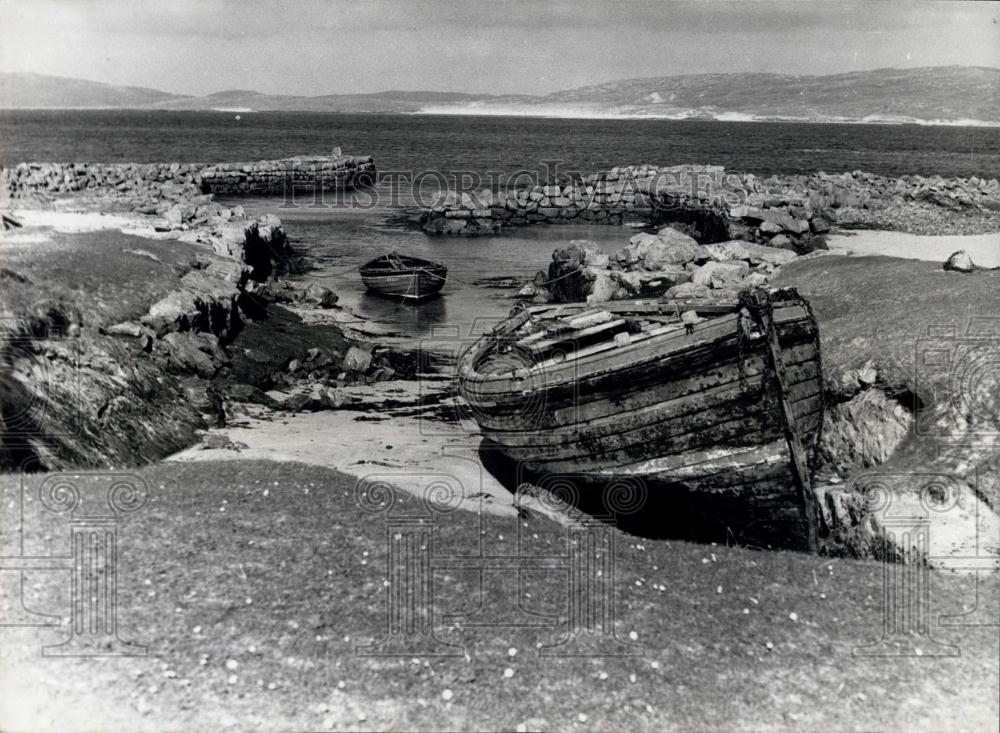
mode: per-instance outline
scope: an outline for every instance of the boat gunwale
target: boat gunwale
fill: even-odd
[[[391,262],[388,255],[382,255],[366,262],[358,268],[361,275],[365,278],[367,270],[373,277],[383,277],[393,275],[406,275],[426,271],[447,273],[447,265],[417,257],[406,255],[399,255],[398,260],[406,266],[402,268],[380,267],[374,264],[383,261],[387,263]]]
[[[462,390],[467,389],[466,385],[484,386],[511,385],[508,389],[491,391],[491,393],[524,393],[584,379],[595,378],[624,369],[639,368],[665,358],[676,358],[685,352],[707,347],[714,343],[721,344],[737,337],[735,330],[690,341],[668,351],[658,349],[651,351],[652,347],[662,347],[663,343],[681,338],[687,339],[710,329],[714,332],[738,319],[738,313],[728,313],[709,319],[705,323],[695,324],[691,332],[680,328],[632,343],[559,363],[550,370],[530,371],[522,376],[515,376],[510,372],[499,374],[481,374],[472,365],[481,359],[495,345],[489,334],[480,337],[459,359],[457,369]],[[816,333],[815,322],[802,300],[781,302],[775,306],[802,308],[802,317],[782,320],[780,327],[801,323],[811,324]],[[585,372],[579,367],[594,367],[612,356],[637,356],[624,364],[618,363],[602,369],[591,369]],[[548,373],[553,378],[541,384],[524,384],[539,376]],[[563,370],[568,366],[576,367],[565,375],[559,375],[556,370]],[[762,335],[754,339],[755,350],[762,342]]]

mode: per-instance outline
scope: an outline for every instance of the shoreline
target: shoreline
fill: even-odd
[[[877,255],[942,263],[954,252],[965,250],[977,266],[989,268],[1000,267],[1000,231],[976,235],[916,235],[890,230],[856,230],[848,232],[832,233],[826,239],[831,253],[859,256]]]

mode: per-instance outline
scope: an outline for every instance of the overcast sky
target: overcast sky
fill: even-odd
[[[750,71],[810,74],[877,68],[962,64],[1000,67],[1000,3],[976,3],[696,2],[506,2],[387,0],[320,2],[309,0],[258,2],[213,0],[0,0],[3,35],[0,44],[0,70],[37,72],[193,94],[240,88],[272,93],[313,94],[415,89],[488,93],[540,93],[623,78],[691,73]]]

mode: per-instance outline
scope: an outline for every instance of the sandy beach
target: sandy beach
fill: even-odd
[[[916,235],[903,232],[862,230],[843,233],[831,234],[828,238],[828,245],[831,253],[858,255],[878,255],[943,263],[954,252],[964,250],[970,255],[974,263],[981,267],[1000,267],[1000,232],[975,235]]]

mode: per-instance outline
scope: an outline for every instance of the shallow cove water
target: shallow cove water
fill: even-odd
[[[572,240],[590,240],[608,252],[622,248],[636,230],[617,225],[574,225],[517,227],[498,235],[475,237],[433,237],[416,230],[386,223],[393,210],[384,208],[361,211],[353,209],[282,208],[280,200],[261,198],[238,200],[249,213],[276,213],[282,220],[294,246],[314,261],[315,269],[303,276],[331,289],[340,296],[339,304],[392,332],[404,345],[415,346],[423,339],[456,336],[463,338],[479,334],[507,315],[517,301],[512,298],[517,288],[495,286],[497,278],[511,278],[519,285],[531,279],[538,270],[547,270],[554,248],[565,246]],[[367,293],[356,268],[370,260],[392,250],[446,264],[449,275],[441,296],[419,304],[403,303]]]

